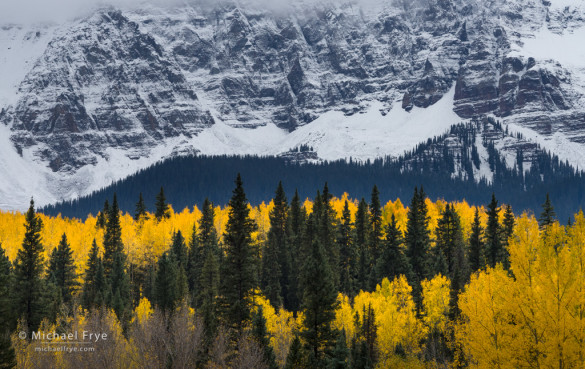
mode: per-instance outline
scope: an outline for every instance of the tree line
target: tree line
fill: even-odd
[[[406,300],[396,306],[412,306],[412,320],[433,321],[433,291],[441,291],[448,301],[441,313],[452,327],[461,319],[460,296],[472,276],[483,270],[497,268],[511,272],[509,245],[515,230],[516,219],[510,205],[500,206],[494,194],[487,208],[487,225],[483,227],[476,207],[470,237],[464,236],[460,217],[454,206],[447,204],[439,219],[432,239],[424,188],[415,186],[408,210],[406,227],[402,230],[393,214],[388,224],[383,223],[379,189],[374,185],[368,200],[362,198],[353,217],[346,199],[340,218],[334,213],[328,183],[316,194],[311,210],[304,206],[297,191],[289,202],[281,182],[277,187],[269,217],[270,226],[265,242],[256,242],[254,235],[258,227],[250,215],[250,207],[239,174],[229,202],[229,213],[224,235],[218,235],[214,223],[216,214],[212,202],[205,200],[199,222],[193,225],[192,238],[186,239],[180,231],[174,231],[168,249],[145,266],[130,263],[123,241],[118,198],[115,193],[111,203],[106,201],[97,218],[96,226],[103,229],[103,248],[94,239],[83,274],[78,276],[66,233],[45,263],[40,233],[43,225],[32,200],[25,219],[25,237],[12,264],[0,246],[0,327],[3,333],[0,343],[0,361],[5,368],[25,365],[18,348],[24,343],[10,336],[15,331],[30,332],[49,327],[67,331],[80,322],[78,316],[85,315],[84,320],[115,334],[117,324],[120,331],[119,342],[133,342],[135,350],[153,350],[156,338],[145,341],[148,332],[167,338],[164,350],[149,353],[157,358],[155,367],[248,368],[361,368],[390,367],[380,352],[380,306],[372,302],[375,296],[384,296],[384,289],[405,291]],[[453,344],[456,333],[453,329],[431,329],[415,343],[423,350],[413,350],[403,342],[396,344],[392,355],[426,362],[466,364],[465,352]],[[288,313],[290,319],[298,321],[284,350],[276,348],[274,330],[270,334],[267,319]],[[337,325],[344,306],[361,299],[371,299],[354,313],[349,325]],[[162,222],[171,213],[162,187],[156,199],[154,218]],[[547,195],[539,225],[545,231],[555,223],[555,212]],[[137,226],[150,215],[141,194],[133,212]],[[56,363],[48,361],[46,368]]]

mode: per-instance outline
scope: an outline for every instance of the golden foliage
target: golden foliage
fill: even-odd
[[[474,275],[460,299],[463,320],[455,332],[475,368],[521,368],[525,367],[562,368],[585,368],[585,300],[584,296],[585,278],[585,220],[582,213],[576,216],[574,225],[566,228],[556,223],[541,231],[536,220],[525,215],[517,220],[517,226],[509,246],[512,277],[500,267]]]
[[[447,315],[449,311],[450,287],[450,281],[445,277],[439,274],[435,276],[432,280],[425,280],[422,282],[424,317],[424,322],[429,328],[437,331],[444,332],[447,324]]]

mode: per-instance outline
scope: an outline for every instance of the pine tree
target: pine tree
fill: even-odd
[[[172,255],[171,256],[166,252],[159,258],[155,286],[155,297],[156,305],[165,313],[173,311],[177,304],[180,295],[178,281],[178,266]]]
[[[106,226],[108,218],[110,212],[110,208],[109,201],[106,199],[104,203],[103,209],[99,212],[97,219],[96,226],[99,228],[104,229]]]
[[[485,260],[485,256],[484,245],[482,237],[483,233],[483,229],[480,222],[479,214],[479,210],[476,206],[475,210],[474,219],[472,224],[471,233],[469,241],[470,247],[469,261],[470,265],[470,271],[473,272],[483,269],[486,265]]]
[[[370,303],[367,308],[363,306],[362,320],[361,324],[356,325],[359,327],[357,335],[358,339],[364,343],[365,352],[365,356],[367,356],[367,363],[369,363],[370,367],[374,367],[377,360],[377,327],[375,321],[375,312]]]
[[[301,341],[298,335],[295,335],[289,349],[284,369],[300,369],[305,368],[305,365],[302,345]]]
[[[338,227],[337,238],[337,242],[340,253],[340,262],[339,269],[340,281],[339,288],[341,292],[349,296],[353,296],[355,293],[355,261],[357,257],[354,248],[353,241],[351,215],[350,213],[348,201],[345,200],[341,221]]]
[[[339,284],[339,276],[338,272],[339,258],[339,250],[335,242],[336,216],[330,201],[332,196],[329,192],[328,185],[329,184],[325,183],[322,196],[320,198],[320,206],[316,206],[317,234],[323,247],[331,269],[331,274],[335,289]]]
[[[11,287],[13,283],[13,274],[12,265],[0,242],[0,334],[5,331],[10,331],[15,328],[14,323],[12,305]]]
[[[502,251],[503,255],[503,265],[505,269],[509,269],[510,265],[509,264],[509,251],[508,253],[509,238],[514,234],[515,218],[512,209],[511,205],[506,205],[505,208],[503,223],[502,232],[503,237],[502,242],[504,246]]]
[[[372,363],[368,352],[368,348],[367,343],[363,340],[359,341],[354,338],[352,342],[351,357],[351,369],[373,369],[373,363]]]
[[[156,272],[155,261],[148,266],[144,284],[142,293],[145,298],[154,303],[156,300]]]
[[[494,194],[492,194],[492,198],[490,203],[488,206],[488,222],[485,230],[485,234],[487,257],[487,262],[490,267],[495,267],[496,263],[503,262],[503,257],[504,251],[502,243],[502,233],[501,226],[499,222],[499,215],[500,209]]]
[[[455,252],[456,248],[463,248],[464,240],[460,219],[455,209],[449,204],[447,204],[441,218],[439,219],[436,232],[436,247],[445,257],[447,264],[447,271],[436,271],[435,275],[440,273],[449,277],[452,278],[456,263],[454,262],[455,258]]]
[[[358,206],[356,215],[355,228],[356,236],[355,236],[357,252],[358,252],[357,289],[360,290],[367,290],[368,288],[369,267],[371,264],[371,259],[368,248],[369,226],[370,222],[369,217],[368,206],[364,198],[362,198]]]
[[[16,356],[13,348],[11,345],[11,343],[9,331],[0,331],[0,369],[9,369],[16,368],[17,364],[16,360]]]
[[[184,272],[187,267],[187,262],[188,258],[186,245],[185,244],[185,240],[180,230],[173,233],[172,240],[171,251],[174,257],[178,264],[178,267],[183,269]]]
[[[67,240],[66,234],[64,233],[58,246],[53,249],[49,263],[49,271],[48,269],[49,278],[58,288],[62,302],[71,306],[74,291],[77,286],[75,267],[73,257],[73,253]]]
[[[542,230],[543,229],[544,229],[550,225],[553,224],[556,219],[556,214],[553,207],[549,197],[549,194],[547,192],[545,202],[542,206],[543,210],[538,220],[539,220],[539,224]]]
[[[201,307],[201,303],[197,298],[207,286],[200,284],[203,266],[206,258],[207,250],[211,250],[216,256],[216,262],[219,266],[221,254],[218,245],[218,238],[214,223],[215,219],[215,212],[212,204],[206,197],[202,209],[202,216],[199,221],[199,230],[194,224],[192,238],[189,246],[187,275],[189,282],[189,287],[194,297],[193,306],[197,307]]]
[[[100,284],[104,282],[103,277],[103,267],[101,259],[99,255],[99,248],[94,238],[90,252],[84,275],[84,282],[82,292],[82,306],[86,309],[90,309],[98,304],[98,295],[102,296],[101,298],[103,301],[103,290],[105,286]],[[98,274],[101,266],[102,276],[98,279]]]
[[[460,314],[457,306],[458,296],[460,292],[469,279],[469,264],[468,257],[466,253],[463,232],[459,216],[453,206],[448,203],[438,223],[436,232],[437,236],[437,243],[435,249],[438,249],[444,255],[446,255],[447,267],[446,273],[442,274],[447,276],[451,282],[450,297],[450,316],[454,319]]]
[[[197,226],[194,223],[193,227],[192,236],[189,245],[187,267],[187,276],[189,289],[192,295],[192,305],[195,309],[200,307],[200,303],[198,300],[198,295],[202,288],[200,284],[200,279],[203,261],[203,248],[200,244]],[[199,222],[202,222],[205,215],[205,204],[203,210],[203,215]]]
[[[291,202],[288,220],[290,232],[289,244],[291,259],[291,270],[290,274],[288,296],[285,301],[288,301],[288,306],[284,306],[289,310],[295,312],[299,310],[300,304],[300,296],[302,292],[299,287],[300,265],[303,259],[301,258],[302,244],[306,214],[301,207],[300,199],[297,191],[295,189],[295,194]]]
[[[280,181],[274,199],[274,207],[270,212],[269,216],[270,220],[270,229],[268,235],[268,239],[262,255],[262,273],[261,284],[263,291],[268,299],[274,307],[280,307],[283,303],[283,296],[288,297],[288,291],[290,268],[290,254],[287,246],[289,235],[287,227],[288,209],[288,203],[281,183]]]
[[[327,365],[327,369],[348,369],[349,350],[346,343],[346,336],[345,331],[343,328],[338,336],[334,351],[333,350],[332,356]]]
[[[103,243],[104,247],[103,261],[106,279],[111,277],[114,260],[117,254],[121,254],[124,252],[124,248],[121,235],[122,235],[120,220],[120,213],[116,194],[114,194],[113,203],[108,214],[105,230]]]
[[[266,326],[266,320],[263,315],[263,310],[262,306],[258,306],[257,311],[254,315],[252,327],[252,335],[255,339],[263,352],[264,361],[267,365],[269,369],[278,369],[278,365],[276,363],[276,358],[273,350],[270,344],[270,338]]]
[[[335,318],[335,310],[338,304],[336,291],[334,287],[329,264],[319,237],[313,237],[311,245],[307,245],[310,251],[309,255],[304,264],[302,281],[304,288],[303,300],[304,322],[305,329],[302,333],[309,353],[309,367],[323,367],[326,363],[327,357],[335,343],[336,334],[331,324]],[[316,222],[312,213],[308,219],[308,223]],[[314,223],[313,227],[317,228]]]
[[[109,291],[108,305],[113,309],[124,328],[125,328],[129,321],[131,310],[130,287],[130,283],[128,275],[126,272],[126,257],[124,253],[120,252],[115,254],[111,273],[109,279],[105,273]]]
[[[25,234],[22,246],[18,251],[14,266],[14,273],[15,277],[12,295],[14,298],[14,307],[16,312],[20,313],[25,320],[29,331],[36,330],[40,323],[45,313],[45,303],[43,293],[45,286],[42,276],[44,271],[44,263],[42,239],[40,233],[43,226],[41,219],[36,215],[34,207],[34,202],[31,198],[30,206],[25,217]]]
[[[137,223],[141,219],[146,217],[147,216],[147,212],[145,204],[142,193],[139,194],[139,199],[136,205],[135,210],[134,218]]]
[[[113,308],[119,320],[125,325],[128,323],[130,312],[130,283],[126,269],[126,256],[121,236],[120,211],[118,206],[117,195],[114,193],[113,202],[109,213],[104,236],[104,248],[103,263],[104,275],[108,292],[105,298],[107,306]]]
[[[407,255],[412,267],[413,273],[413,280],[410,282],[413,288],[413,298],[417,305],[418,312],[422,310],[422,292],[420,282],[429,277],[431,264],[430,255],[430,233],[428,225],[429,221],[425,200],[426,196],[422,187],[420,191],[415,187],[407,217],[408,221],[405,239]]]
[[[15,329],[14,319],[12,305],[13,304],[10,289],[13,282],[12,265],[0,243],[0,369],[8,369],[16,367],[16,359],[14,350],[11,345],[10,335],[11,331]]]
[[[381,253],[381,245],[383,241],[382,216],[382,210],[379,198],[379,192],[377,186],[374,186],[372,191],[371,198],[371,202],[369,206],[370,222],[370,227],[369,231],[370,235],[368,240],[369,242],[369,252],[373,260],[377,260]]]
[[[379,283],[383,278],[387,278],[391,281],[401,275],[405,275],[408,281],[412,281],[412,269],[402,247],[404,241],[395,217],[392,213],[390,225],[389,223],[386,229],[386,237],[381,255],[376,264],[375,270],[376,274],[376,282]]]
[[[166,201],[166,198],[164,194],[164,190],[162,186],[159,193],[156,197],[155,212],[155,217],[158,222],[159,222],[164,218],[170,218],[170,213],[169,206]]]
[[[204,335],[207,343],[211,344],[215,336],[217,329],[217,297],[219,293],[220,276],[219,269],[219,265],[217,253],[213,248],[209,247],[205,249],[204,261],[199,278],[199,286],[202,286],[198,291],[197,301],[199,302],[204,326]]]
[[[250,298],[257,286],[255,265],[256,265],[255,253],[251,234],[256,228],[254,221],[250,218],[248,204],[243,186],[241,177],[238,173],[235,183],[236,187],[233,191],[233,195],[229,202],[229,215],[224,236],[225,250],[225,259],[222,265],[221,293],[225,308],[224,314],[227,322],[234,329],[236,334],[240,335],[246,322],[250,320],[251,303]]]

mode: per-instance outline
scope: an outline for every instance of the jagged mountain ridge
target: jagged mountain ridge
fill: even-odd
[[[526,0],[504,1],[423,0],[390,2],[373,5],[298,2],[286,11],[263,9],[255,5],[224,2],[214,6],[195,4],[178,8],[146,7],[132,10],[102,9],[87,17],[65,25],[28,32],[33,41],[45,37],[49,40],[39,56],[30,58],[32,68],[28,68],[14,95],[1,100],[0,120],[10,131],[11,146],[28,162],[35,162],[29,174],[43,173],[36,185],[55,199],[75,197],[107,183],[105,179],[117,179],[162,158],[180,154],[250,153],[276,155],[305,143],[315,144],[318,160],[352,156],[362,158],[399,154],[454,124],[481,115],[491,115],[530,138],[557,151],[562,158],[582,167],[585,120],[582,65],[570,62],[566,65],[535,55],[526,44],[544,31],[554,35],[578,34],[584,22],[582,1],[569,3]],[[390,137],[377,142],[388,131],[393,119],[416,127],[417,135],[409,147]],[[377,129],[360,130],[359,120],[377,121]],[[321,130],[312,129],[327,116],[334,121]],[[439,114],[423,115],[422,109],[438,109]],[[337,128],[347,128],[345,136],[337,137]],[[15,32],[13,28],[4,27],[3,33]],[[331,150],[335,146],[344,146],[344,150]]]

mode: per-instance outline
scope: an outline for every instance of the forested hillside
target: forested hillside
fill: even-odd
[[[204,199],[202,206],[177,211],[170,206],[171,190],[160,188],[151,210],[142,195],[135,198],[132,213],[121,212],[119,193],[108,199],[98,214],[81,220],[49,216],[36,212],[32,200],[27,214],[0,212],[0,361],[5,367],[34,368],[324,368],[551,367],[576,368],[585,366],[585,218],[581,211],[565,226],[559,224],[549,195],[539,199],[538,219],[531,215],[520,214],[494,196],[480,208],[464,202],[430,201],[422,187],[411,188],[406,207],[400,199],[383,203],[375,185],[366,198],[333,197],[327,183],[308,200],[284,190],[288,185],[277,184],[272,201],[251,207],[239,174],[229,200],[223,207]],[[79,330],[106,332],[109,338],[92,344],[95,352],[36,352],[39,342],[21,337],[35,331],[66,333]]]
[[[115,183],[86,197],[44,207],[42,211],[47,214],[84,218],[90,213],[97,214],[105,200],[117,193],[120,208],[125,211],[132,211],[137,198],[142,192],[148,210],[153,211],[156,195],[162,186],[166,189],[169,201],[178,209],[202,204],[206,197],[215,203],[224,204],[229,200],[232,179],[239,172],[246,180],[247,195],[252,205],[270,201],[275,187],[280,180],[288,194],[297,190],[301,198],[313,197],[315,192],[325,182],[329,183],[331,193],[340,196],[346,192],[357,198],[368,197],[373,185],[378,183],[381,201],[411,197],[412,188],[425,183],[428,196],[433,199],[441,198],[448,201],[465,200],[477,206],[489,201],[492,192],[519,211],[537,211],[547,192],[554,200],[559,217],[563,222],[585,206],[585,179],[583,173],[518,134],[511,133],[494,119],[481,119],[465,124],[454,125],[447,133],[428,140],[403,156],[364,162],[349,161],[319,162],[309,146],[298,147],[282,157],[232,156],[200,156],[178,157],[166,160]]]

